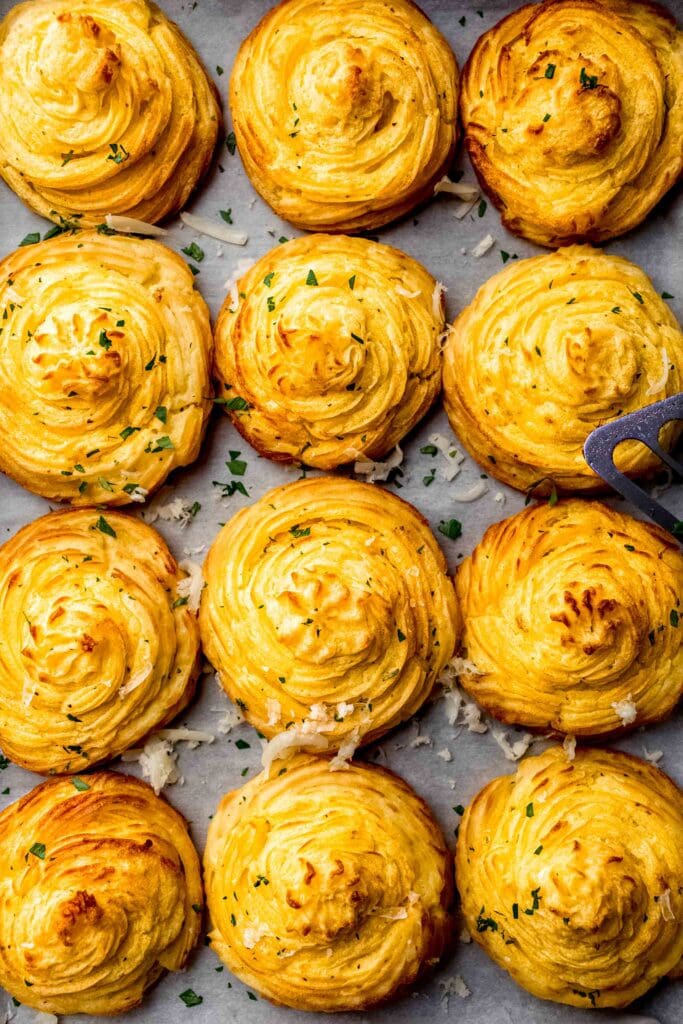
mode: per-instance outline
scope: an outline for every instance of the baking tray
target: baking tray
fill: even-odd
[[[456,1019],[463,1024],[573,1024],[596,1019],[596,1014],[539,1001],[522,990],[475,945],[459,942],[436,973],[400,1002],[365,1014],[337,1014],[338,1024],[389,1024]],[[200,561],[223,521],[269,488],[297,478],[300,471],[261,460],[236,433],[225,415],[215,412],[198,462],[174,474],[151,508],[177,497],[203,506],[189,526],[160,520],[155,523],[176,556]],[[419,715],[419,731],[432,742],[411,747],[418,725],[410,722],[360,755],[394,769],[428,800],[452,844],[458,817],[452,808],[465,803],[491,778],[514,769],[489,731],[482,736],[448,725],[443,704],[436,702]],[[502,267],[501,249],[522,258],[543,250],[506,232],[490,202],[481,217],[477,205],[462,221],[453,217],[452,199],[442,196],[402,222],[375,232],[383,240],[417,258],[446,285],[449,320],[470,300],[479,286]],[[259,771],[261,746],[254,730],[245,723],[226,736],[216,732],[217,721],[230,705],[212,675],[204,675],[196,701],[178,723],[216,734],[215,742],[190,750],[180,743],[179,764],[185,783],[167,787],[163,794],[188,818],[198,850],[203,851],[208,823],[221,795]],[[178,251],[195,239],[207,253],[196,281],[215,316],[226,294],[225,285],[241,260],[254,261],[285,236],[302,234],[277,218],[252,190],[237,154],[231,155],[223,143],[214,169],[189,208],[219,221],[218,210],[231,208],[235,226],[248,232],[250,240],[244,249],[223,245],[172,222],[166,244]],[[330,1017],[277,1008],[251,993],[220,964],[210,948],[201,947],[184,973],[165,977],[139,1008],[122,1018],[131,1024],[219,1024],[319,1024]],[[463,536],[454,542],[437,533],[452,569],[473,548],[488,525],[521,509],[525,498],[491,479],[486,495],[471,504],[458,504],[452,495],[479,481],[482,471],[468,458],[458,479],[449,484],[437,479],[426,488],[422,481],[437,461],[419,452],[433,431],[452,436],[443,410],[438,406],[406,441],[401,494],[425,513],[435,530],[442,519],[458,518],[463,524]],[[225,100],[231,66],[239,43],[271,5],[267,0],[161,0],[161,5],[193,41]],[[657,290],[674,294],[671,304],[680,319],[683,313],[683,212],[671,194],[637,231],[608,244],[608,250],[634,260],[654,279]],[[422,7],[449,39],[461,68],[479,35],[519,4],[474,0],[472,6],[447,0],[422,0]],[[680,743],[681,710],[669,721],[609,744],[642,756],[645,749],[665,751],[661,765],[679,784],[683,784],[683,749]],[[0,476],[0,540],[48,510],[49,504]],[[0,183],[0,255],[10,252],[28,232],[49,228]],[[663,982],[630,1011],[667,1024],[683,1021],[683,986]],[[241,451],[248,464],[243,481],[250,495],[223,499],[212,482],[230,479],[225,463],[230,449]],[[41,778],[11,765],[0,772],[0,809],[30,790]],[[446,1007],[440,982],[460,974],[472,993],[467,999],[452,995]],[[669,489],[664,498],[683,519],[683,487]],[[495,238],[495,246],[480,259],[470,252],[488,232]],[[190,986],[203,1000],[202,1004],[188,1009],[178,995]],[[0,1022],[7,1020],[13,1009],[0,993]],[[467,182],[475,177],[462,153],[458,161]],[[138,764],[118,762],[113,767],[140,775]],[[601,1011],[599,1021],[618,1021],[624,1015]],[[86,1024],[102,1018],[80,1016],[61,1020]],[[683,0],[668,3],[682,20]],[[14,5],[8,0],[0,0],[1,17]],[[453,755],[448,763],[437,755],[445,748]],[[239,738],[250,745],[243,750],[235,745]],[[528,753],[543,749],[540,741]]]

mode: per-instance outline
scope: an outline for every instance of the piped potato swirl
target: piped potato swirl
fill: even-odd
[[[230,105],[239,151],[252,184],[279,216],[307,230],[355,232],[376,227],[402,216],[429,196],[452,160],[456,138],[458,67],[448,43],[415,4],[409,0],[285,0],[268,12],[240,47],[231,76]]]
[[[79,778],[46,781],[0,813],[0,984],[22,1004],[47,1013],[115,1015],[137,1006],[150,986],[165,972],[182,970],[199,936],[203,898],[199,861],[183,818],[141,781],[119,773],[102,772]]]
[[[233,517],[215,539],[205,562],[200,624],[204,651],[218,672],[223,687],[257,729],[269,738],[288,729],[323,735],[330,751],[349,741],[365,744],[411,716],[430,695],[439,672],[452,655],[460,623],[452,582],[446,574],[446,561],[426,522],[413,507],[379,487],[342,478],[323,477],[279,486]]]
[[[345,771],[331,772],[327,759],[300,755],[288,761],[286,769],[270,779],[265,772],[223,798],[210,824],[204,863],[207,899],[213,926],[210,946],[239,978],[275,1003],[303,1010],[326,1012],[364,1009],[397,996],[442,955],[452,929],[452,862],[444,838],[428,807],[399,777],[378,768],[352,762]]]
[[[188,609],[181,582],[185,578],[158,532],[138,519],[120,513],[83,509],[48,514],[23,528],[0,548],[0,746],[7,756],[29,770],[44,773],[80,771],[118,755],[144,738],[151,730],[171,720],[190,702],[199,670],[199,633],[196,615]]]
[[[501,212],[504,224],[512,231],[542,245],[553,247],[576,241],[600,241],[618,236],[638,225],[677,180],[683,168],[683,35],[677,31],[674,18],[661,5],[637,0],[552,0],[526,5],[499,22],[479,39],[464,69],[460,107],[466,143],[476,174]]]
[[[566,500],[555,505],[539,504],[489,528],[475,550],[458,568],[456,588],[464,620],[462,651],[477,670],[463,672],[459,681],[487,711],[506,722],[582,736],[603,735],[656,722],[669,715],[683,694],[683,553],[669,533],[597,502]]]
[[[43,216],[80,227],[101,224],[107,214],[125,215],[153,223],[182,207],[209,165],[221,124],[221,113],[215,89],[190,43],[157,6],[146,0],[33,0],[13,6],[0,26],[0,174],[26,204]]]
[[[183,259],[158,242],[80,231],[19,249],[0,262],[0,434],[0,469],[37,495],[78,505],[119,505],[143,499],[161,485],[173,469],[196,459],[211,405],[210,366],[213,346],[208,310]]]
[[[235,286],[235,295],[227,296],[215,330],[216,366],[221,397],[238,430],[260,452],[275,460],[296,461],[327,470],[359,458],[379,459],[398,443],[434,402],[441,385],[440,339],[445,325],[442,288],[419,263],[394,248],[362,239],[341,236],[315,235],[284,243],[259,260]]]
[[[572,246],[557,252],[512,263],[485,283],[453,324],[444,353],[444,401],[451,425],[474,458],[494,477],[520,490],[534,489],[534,494],[550,493],[553,486],[565,491],[600,491],[606,486],[586,464],[582,446],[593,428],[683,390],[683,335],[676,319],[642,270],[625,259],[585,246]],[[618,469],[632,477],[652,476],[662,462],[638,441],[625,441],[614,452]],[[680,426],[672,422],[661,431],[660,444],[670,449],[680,434]]]
[[[577,750],[574,760],[569,762],[561,749],[555,748],[521,762],[516,774],[499,777],[485,786],[466,810],[460,826],[456,860],[456,875],[463,913],[471,936],[517,983],[537,997],[588,1009],[627,1006],[667,975],[679,976],[683,967],[683,796],[679,788],[657,768],[627,754],[597,749]]]

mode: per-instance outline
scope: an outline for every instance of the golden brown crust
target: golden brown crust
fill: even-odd
[[[463,71],[460,109],[468,152],[480,181],[502,213],[503,222],[512,231],[542,245],[557,246],[579,241],[600,241],[620,235],[638,225],[679,177],[683,168],[683,40],[670,13],[660,5],[630,0],[550,0],[544,3],[526,5],[499,22],[479,39]]]
[[[443,554],[423,517],[411,506],[381,488],[342,478],[322,477],[277,487],[231,519],[216,538],[205,563],[200,625],[205,653],[218,671],[223,687],[257,729],[269,738],[288,729],[325,737],[331,751],[343,744],[368,743],[411,716],[429,696],[439,673],[452,654],[461,622]]]
[[[596,492],[606,487],[586,463],[582,450],[589,433],[597,426],[682,391],[683,385],[683,334],[674,316],[641,269],[624,259],[587,246],[572,246],[553,253],[511,263],[484,284],[453,325],[444,352],[444,401],[451,425],[471,454],[492,476],[522,491],[534,487],[534,494],[550,493],[554,485],[562,491]],[[634,478],[651,476],[662,464],[640,441],[626,441],[614,451],[619,470]],[[671,422],[661,433],[660,443],[670,449],[680,434],[681,426]]]
[[[198,624],[179,588],[184,576],[161,537],[147,524],[121,513],[84,510],[51,513],[26,526],[0,548],[0,746],[8,757],[29,770],[45,773],[82,771],[117,755],[140,741],[153,729],[169,721],[185,707],[192,696],[200,665]]]
[[[143,0],[34,0],[14,6],[0,26],[0,174],[27,205],[45,217],[82,226],[96,226],[109,214],[127,215],[153,223],[182,208],[209,165],[221,125],[221,112],[216,90],[190,43],[156,5]]]
[[[506,722],[581,736],[605,735],[659,721],[672,711],[683,693],[683,554],[673,538],[664,531],[597,502],[570,500],[555,505],[539,504],[489,528],[471,556],[460,565],[456,578],[456,588],[464,620],[462,651],[480,674],[464,671],[459,681],[487,711]]]
[[[110,1015],[121,1013],[139,1004],[145,992],[165,971],[181,970],[199,938],[203,897],[199,861],[183,818],[141,781],[119,773],[102,772],[84,777],[46,781],[0,814],[0,984],[21,1003],[41,1011],[58,1014],[86,1013]]]
[[[627,1006],[669,973],[680,971],[683,952],[683,794],[659,769],[634,757],[613,751],[577,750],[574,761],[568,761],[562,750],[554,747],[538,757],[524,759],[515,775],[494,779],[475,798],[466,811],[460,826],[456,859],[456,875],[465,919],[472,937],[523,987],[536,997],[585,1008]]]
[[[215,329],[216,369],[221,397],[238,430],[261,453],[277,461],[296,461],[327,470],[360,458],[379,459],[393,448],[426,412],[439,392],[441,381],[440,339],[444,325],[443,300],[440,286],[419,263],[394,248],[362,239],[316,234],[285,243],[261,258],[235,285],[235,294],[226,297]]]
[[[0,262],[0,307],[2,314],[0,373],[0,469],[40,496],[80,505],[119,505],[141,500],[161,485],[172,470],[196,459],[211,405],[210,366],[213,346],[208,310],[183,259],[156,241],[78,231],[19,249]]]
[[[456,137],[458,70],[450,46],[416,5],[406,0],[285,0],[266,14],[240,47],[230,81],[230,106],[240,154],[253,186],[280,216],[307,230],[356,232],[393,221],[429,197],[452,159]]]
[[[379,768],[353,763],[340,772],[330,771],[328,760],[301,755],[287,762],[285,771],[268,778],[265,773],[223,798],[210,825],[204,864],[208,903],[212,919],[211,947],[239,978],[275,1003],[299,1009],[324,1012],[362,1010],[396,997],[442,955],[452,928],[452,862],[442,834],[427,805],[398,777]]]

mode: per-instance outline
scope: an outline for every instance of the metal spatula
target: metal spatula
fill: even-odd
[[[632,439],[640,441],[646,445],[678,476],[683,478],[683,464],[662,448],[659,442],[660,432],[666,424],[676,420],[683,420],[683,393],[674,396],[612,421],[597,428],[589,435],[584,446],[584,455],[590,467],[613,488],[659,525],[668,530],[683,541],[683,526],[680,520],[647,493],[637,484],[618,470],[614,461],[614,450],[621,442]]]

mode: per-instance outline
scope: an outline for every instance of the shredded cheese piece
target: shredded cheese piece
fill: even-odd
[[[452,754],[448,748],[444,748],[437,752],[437,756],[445,762],[452,762],[453,758]]]
[[[419,297],[421,293],[419,289],[413,292],[408,291],[406,288],[401,285],[396,285],[395,288],[396,293],[403,297],[411,299]]]
[[[661,895],[658,900],[662,916],[665,921],[675,921],[676,917],[671,902],[671,890],[667,888]]]
[[[432,296],[432,309],[434,317],[438,319],[443,316],[444,308],[444,297],[447,290],[443,284],[437,281]]]
[[[650,383],[646,392],[646,396],[652,396],[660,392],[665,388],[668,378],[670,370],[670,365],[667,351],[664,347],[662,351],[662,371],[660,377]]]
[[[112,230],[123,233],[131,233],[156,237],[161,237],[168,234],[167,230],[159,226],[150,224],[141,220],[121,215],[117,215],[107,214],[105,218],[106,225]]]
[[[246,949],[253,949],[261,939],[272,934],[268,926],[265,923],[261,922],[251,926],[245,927],[242,934],[243,943]]]
[[[490,251],[495,242],[494,237],[490,234],[488,234],[482,238],[472,251],[472,256],[476,258],[480,258]]]
[[[178,597],[182,599],[187,598],[186,604],[189,611],[196,613],[199,609],[200,605],[201,595],[205,585],[202,572],[202,566],[188,559],[185,559],[179,562],[179,568],[189,574],[178,582],[176,589]]]
[[[470,996],[471,992],[461,975],[457,974],[445,979],[440,980],[438,984],[444,990],[441,999],[441,1006],[444,1011],[448,1011],[449,999],[451,996],[456,995],[462,998],[466,998]]]
[[[267,724],[272,727],[276,726],[281,722],[282,716],[282,707],[281,702],[273,698],[267,698],[266,702]]]
[[[181,527],[186,527],[193,520],[194,516],[193,509],[194,505],[187,502],[180,498],[176,498],[165,505],[158,504],[153,507],[146,508],[141,514],[145,522],[152,523],[159,519],[166,521],[177,521]]]
[[[435,446],[446,460],[447,466],[440,466],[440,474],[442,478],[450,483],[461,471],[461,465],[465,459],[464,454],[457,448],[455,444],[442,434],[434,433],[429,436],[430,443]]]
[[[443,176],[436,184],[434,188],[434,195],[445,193],[453,195],[460,199],[473,201],[480,197],[480,189],[476,184],[463,182],[453,182],[447,176]]]
[[[247,243],[249,237],[246,233],[232,229],[225,225],[219,224],[203,216],[182,212],[180,216],[181,220],[185,225],[198,232],[228,244],[243,246]]]
[[[359,475],[366,477],[367,483],[382,482],[388,480],[390,473],[402,463],[404,454],[399,444],[384,462],[379,462],[368,460],[357,461],[354,465],[354,472]]]
[[[340,746],[339,750],[335,756],[330,762],[329,767],[329,771],[348,770],[348,761],[352,759],[358,746],[360,745],[360,729],[356,727],[345,742]]]
[[[664,755],[664,752],[661,750],[649,751],[647,747],[644,747],[643,750],[644,754],[644,758],[653,765],[657,765]]]
[[[477,500],[487,493],[488,488],[485,481],[479,480],[472,485],[469,489],[462,491],[453,493],[451,496],[454,501],[462,503],[469,503]]]
[[[269,773],[274,761],[286,758],[298,749],[323,751],[328,748],[328,740],[322,735],[318,733],[307,733],[293,728],[277,735],[265,744],[262,755],[262,764],[265,771]]]
[[[630,693],[627,699],[611,703],[611,705],[624,725],[630,725],[637,719],[637,708],[631,697]]]
[[[517,740],[511,744],[507,738],[507,733],[501,730],[494,729],[492,734],[502,751],[506,759],[512,761],[517,761],[522,758],[534,741],[533,735],[529,733],[525,733]]]
[[[222,716],[218,721],[216,727],[218,732],[223,735],[230,733],[234,728],[245,720],[241,712],[237,707],[231,706]]]
[[[576,745],[576,737],[568,734],[564,738],[562,746],[568,761],[573,761],[575,757]]]

